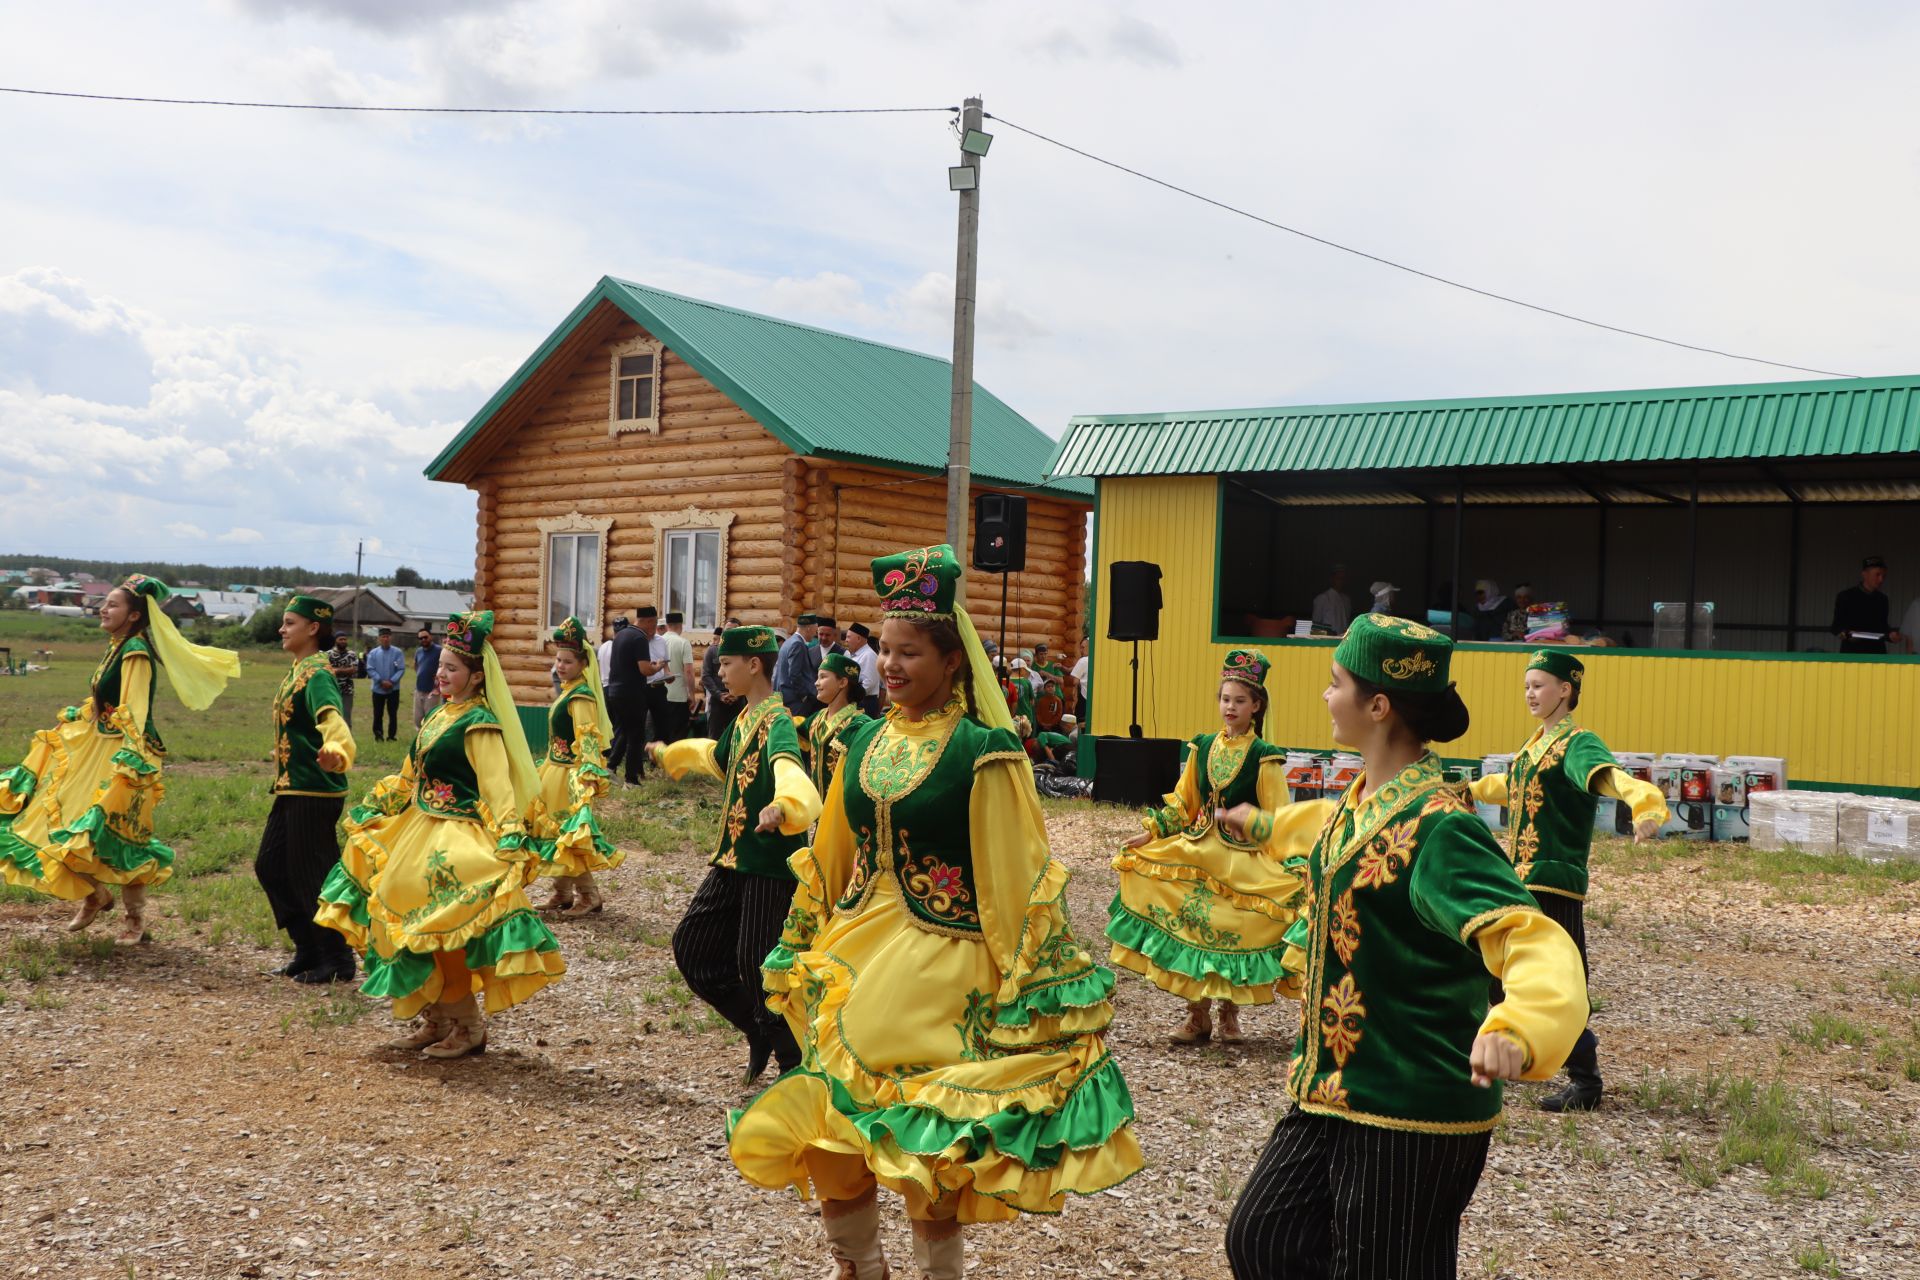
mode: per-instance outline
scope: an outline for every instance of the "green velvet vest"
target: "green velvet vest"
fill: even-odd
[[[1258,787],[1261,767],[1275,767],[1284,763],[1285,751],[1255,736],[1249,739],[1243,752],[1232,748],[1220,749],[1219,734],[1200,734],[1191,739],[1189,750],[1195,762],[1200,800],[1200,811],[1190,818],[1173,805],[1152,812],[1155,823],[1163,836],[1182,831],[1196,840],[1215,830],[1215,810],[1230,809],[1242,804],[1258,806]],[[1251,850],[1258,848],[1258,842],[1241,839],[1220,828],[1218,836],[1233,847]]]
[[[574,724],[571,704],[576,699],[585,698],[591,707],[593,697],[591,688],[584,681],[576,687],[562,692],[555,700],[550,709],[548,743],[546,758],[548,762],[561,765],[572,765],[578,761],[574,748]]]
[[[339,711],[342,705],[338,687],[324,655],[317,653],[295,661],[280,684],[271,709],[276,737],[273,753],[276,769],[272,790],[276,793],[302,793],[344,796],[348,786],[347,774],[324,772],[316,761],[324,740],[318,728],[319,718],[327,707]]]
[[[423,810],[436,816],[471,821],[480,821],[478,781],[465,751],[464,740],[468,730],[481,726],[497,726],[499,721],[484,703],[476,702],[446,725],[422,748],[421,743],[425,733],[416,738],[412,752],[417,778],[415,802]]]
[[[767,878],[794,880],[787,858],[807,843],[806,832],[790,835],[758,831],[759,814],[775,799],[774,759],[785,757],[804,768],[797,731],[777,694],[738,714],[726,737],[715,746],[715,759],[725,779],[722,822],[718,845],[709,865]]]
[[[96,730],[103,733],[118,732],[106,723],[121,700],[122,667],[127,654],[144,654],[154,670],[149,689],[149,705],[146,723],[141,726],[144,738],[155,752],[164,751],[163,744],[154,724],[153,709],[158,697],[159,662],[148,641],[141,637],[135,636],[111,646],[94,673],[90,686],[95,698],[107,708],[96,720]]]
[[[833,766],[849,735],[871,720],[856,705],[851,703],[830,717],[824,710],[811,713],[804,722],[801,731],[808,756],[809,770],[818,791],[824,796],[831,782]]]
[[[972,937],[981,931],[970,837],[970,803],[975,770],[982,761],[1002,757],[1028,759],[1018,739],[1008,730],[990,729],[966,717],[956,717],[941,736],[883,741],[886,720],[868,722],[850,735],[841,772],[843,808],[856,842],[856,862],[846,890],[835,909],[846,914],[861,909],[880,875],[893,875],[916,922],[934,931]]]
[[[1534,890],[1583,899],[1589,887],[1588,861],[1598,799],[1588,788],[1595,773],[1617,762],[1599,737],[1565,719],[1515,756],[1508,774],[1508,853],[1521,880]]]

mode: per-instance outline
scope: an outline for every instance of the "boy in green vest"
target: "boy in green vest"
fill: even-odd
[[[723,820],[709,872],[689,904],[673,938],[674,959],[689,987],[747,1037],[750,1059],[745,1081],[751,1084],[774,1058],[783,1072],[800,1064],[801,1053],[785,1020],[765,1006],[760,965],[779,940],[797,882],[786,860],[804,844],[806,832],[822,811],[822,798],[804,768],[797,731],[770,679],[780,643],[770,628],[756,626],[727,629],[720,642],[720,679],[743,707],[723,740],[693,739],[650,747],[651,759],[676,780],[694,771],[724,782]]]

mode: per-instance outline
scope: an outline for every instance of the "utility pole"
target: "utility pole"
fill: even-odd
[[[982,134],[984,115],[982,98],[965,98],[960,125],[962,144],[961,164],[949,171],[950,185],[959,195],[958,236],[955,289],[950,435],[947,474],[946,536],[964,567],[969,561],[970,466],[979,209],[979,171],[986,147],[970,148],[969,141]]]
[[[350,617],[351,646],[356,649],[359,641],[358,620],[361,598],[364,591],[363,566],[364,550],[364,540],[357,542],[356,557],[355,589]]]

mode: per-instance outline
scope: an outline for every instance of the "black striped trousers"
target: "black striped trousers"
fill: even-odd
[[[1235,1280],[1444,1280],[1455,1276],[1460,1219],[1482,1176],[1491,1132],[1461,1135],[1402,1132],[1291,1109],[1276,1127],[1234,1209],[1227,1231],[1227,1253]]]
[[[715,1009],[753,1042],[768,1041],[783,1069],[797,1064],[801,1054],[784,1019],[766,1007],[760,966],[777,943],[792,903],[795,882],[713,867],[697,889],[673,936],[674,961],[692,992]]]
[[[276,795],[258,849],[254,869],[274,915],[276,924],[288,933],[299,952],[334,951],[346,947],[342,935],[313,923],[321,887],[341,854],[336,832],[345,797]]]

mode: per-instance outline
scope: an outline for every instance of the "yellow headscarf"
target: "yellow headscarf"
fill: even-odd
[[[581,655],[584,673],[596,710],[596,724],[604,744],[611,744],[613,732],[597,661],[597,651],[587,637],[584,625],[577,617],[570,616],[552,634],[556,645],[572,648]]]
[[[135,573],[122,584],[122,588],[143,598],[142,608],[147,618],[149,635],[161,667],[179,700],[191,710],[206,710],[230,682],[241,675],[240,655],[231,650],[198,645],[186,640],[161,605],[172,593],[161,580]]]

